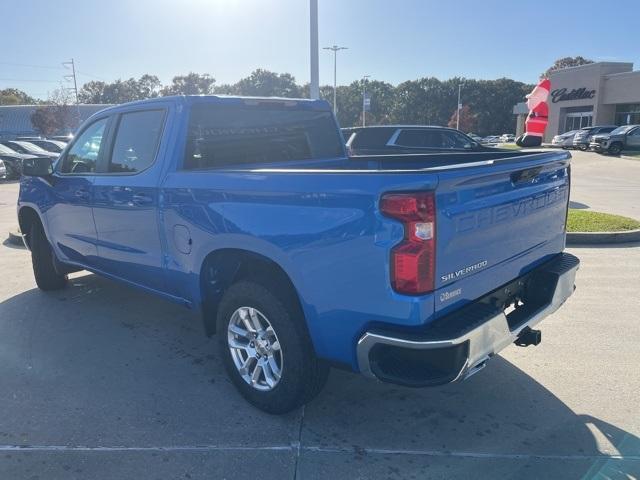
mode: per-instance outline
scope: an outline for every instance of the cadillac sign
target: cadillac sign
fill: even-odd
[[[568,101],[586,99],[590,99],[595,98],[596,90],[588,90],[584,88],[573,89],[569,91],[567,88],[556,89],[551,92],[552,102],[556,103],[564,101]]]

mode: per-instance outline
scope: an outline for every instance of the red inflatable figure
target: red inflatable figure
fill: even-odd
[[[525,133],[516,140],[517,145],[521,147],[536,147],[541,145],[544,132],[548,123],[548,117],[549,109],[547,101],[549,94],[551,85],[549,79],[542,79],[534,88],[531,93],[526,96],[529,112],[525,124]]]

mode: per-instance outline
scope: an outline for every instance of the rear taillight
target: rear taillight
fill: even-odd
[[[391,267],[391,284],[395,291],[405,294],[418,295],[434,290],[435,255],[435,201],[433,192],[417,192],[413,193],[393,193],[383,195],[380,205],[381,212],[386,216],[401,221],[404,227],[404,240],[392,249],[390,261]]]

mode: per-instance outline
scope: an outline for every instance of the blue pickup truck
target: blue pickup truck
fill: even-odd
[[[439,385],[463,379],[481,370],[490,358],[511,343],[525,346],[540,343],[540,332],[532,328],[572,295],[579,259],[563,252],[570,181],[570,154],[564,151],[447,153],[412,155],[348,156],[336,120],[325,101],[205,96],[158,98],[105,109],[87,120],[57,160],[38,158],[25,160],[18,204],[19,225],[31,254],[36,283],[43,291],[65,288],[68,273],[85,269],[201,311],[207,335],[217,333],[225,369],[243,397],[270,414],[288,412],[313,398],[324,387],[330,367],[345,368],[382,381],[416,387]]]

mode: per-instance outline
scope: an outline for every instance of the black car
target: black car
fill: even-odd
[[[399,125],[359,127],[341,129],[349,152],[354,155],[402,154],[421,153],[453,152],[478,151],[490,151],[494,152],[499,149],[483,146],[467,135],[455,129],[446,127],[410,125],[405,126]]]
[[[594,135],[608,134],[618,127],[614,125],[605,125],[603,126],[596,126],[586,127],[579,130],[578,131],[573,138],[573,147],[585,151],[589,149],[589,145]]]
[[[30,142],[18,140],[4,140],[0,141],[0,145],[3,145],[16,152],[23,154],[33,155],[37,157],[44,157],[57,158],[59,154],[50,152]]]
[[[16,179],[20,177],[22,172],[22,162],[26,159],[36,158],[36,155],[24,154],[20,153],[4,145],[0,141],[0,160],[2,160],[6,169],[6,179]]]

